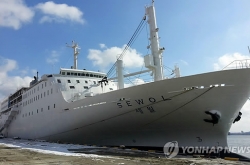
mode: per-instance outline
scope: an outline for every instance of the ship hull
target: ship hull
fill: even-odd
[[[113,146],[117,146],[122,145],[127,146],[150,147],[163,147],[166,142],[177,141],[180,146],[203,146],[207,147],[220,146],[227,147],[227,134],[232,124],[238,113],[248,98],[250,93],[250,69],[239,69],[214,72],[178,78],[162,80],[106,93],[72,102],[66,102],[62,97],[60,92],[55,96],[54,101],[58,105],[55,109],[45,111],[41,115],[37,115],[24,119],[21,116],[16,118],[5,131],[4,134],[9,137],[13,137],[17,136],[26,139],[39,139],[51,141],[59,141],[72,143]],[[219,112],[221,116],[217,124],[205,122],[204,119],[211,119],[211,115],[204,113],[211,110]]]

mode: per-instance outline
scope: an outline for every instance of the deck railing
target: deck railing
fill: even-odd
[[[237,69],[250,68],[250,59],[245,59],[243,60],[235,60],[223,68],[222,70]]]

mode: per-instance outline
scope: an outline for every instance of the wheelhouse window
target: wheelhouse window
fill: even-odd
[[[88,86],[84,86],[84,89],[88,89]]]
[[[70,86],[70,89],[75,89],[75,86]]]
[[[85,81],[85,83],[88,83],[88,81]]]
[[[67,72],[67,75],[70,75],[70,72]]]
[[[61,80],[59,79],[56,80],[58,81],[56,82],[61,83]]]
[[[78,80],[75,81],[78,83],[80,83],[80,81]]]
[[[62,75],[65,75],[65,72],[62,72]]]
[[[69,81],[68,79],[68,83],[71,83],[70,79]]]

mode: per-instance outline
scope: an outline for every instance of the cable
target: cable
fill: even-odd
[[[146,18],[146,17],[145,15],[139,24],[136,30],[125,47],[122,52],[121,54],[111,68],[108,72],[107,75],[107,77],[111,77],[110,76],[114,70],[115,67],[117,63],[117,60],[122,59],[126,52],[131,46],[137,37],[140,33],[140,29],[145,26],[142,25],[144,25]]]

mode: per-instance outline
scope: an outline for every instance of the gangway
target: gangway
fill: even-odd
[[[12,107],[10,111],[6,113],[10,113],[9,114],[2,126],[1,125],[0,132],[1,132],[6,128],[9,126],[13,119],[16,115],[17,114],[19,109],[17,108],[19,107],[16,106]]]

